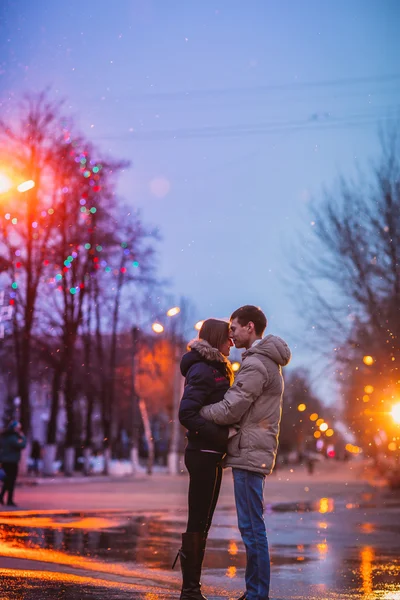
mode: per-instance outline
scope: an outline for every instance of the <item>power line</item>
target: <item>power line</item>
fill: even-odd
[[[181,99],[185,99],[197,97],[236,95],[241,94],[263,94],[278,91],[288,91],[315,88],[334,87],[345,87],[355,85],[373,83],[387,83],[400,81],[400,74],[394,73],[393,74],[346,78],[340,78],[329,80],[318,80],[302,82],[295,82],[249,87],[238,87],[221,89],[215,88],[202,90],[198,89],[184,91],[164,92],[154,92],[128,95],[131,100],[153,100]]]
[[[341,118],[328,118],[324,120],[311,120],[263,123],[193,128],[169,130],[159,130],[139,131],[128,134],[104,136],[96,137],[100,140],[141,141],[164,141],[189,139],[242,137],[311,130],[316,131],[372,124],[384,120],[395,120],[399,119],[400,104],[387,109],[397,111],[397,115],[376,115],[365,113],[345,116]]]

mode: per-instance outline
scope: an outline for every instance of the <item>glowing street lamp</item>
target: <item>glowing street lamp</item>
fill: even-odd
[[[194,328],[196,329],[194,330],[200,331],[201,328],[204,322],[205,321],[201,320],[196,323]]]
[[[367,355],[363,357],[363,361],[365,365],[369,366],[373,365],[374,361],[374,358],[372,356],[368,355]]]
[[[392,406],[391,415],[393,419],[396,424],[400,424],[400,403],[398,403]]]
[[[22,183],[17,186],[17,190],[21,193],[28,191],[31,189],[33,189],[35,186],[35,182],[32,180],[28,180]]]
[[[304,412],[306,409],[306,404],[302,403],[297,406],[299,407],[297,407],[299,412]]]
[[[159,334],[163,332],[164,330],[163,324],[156,322],[152,324],[152,329],[155,333]]]
[[[232,368],[234,372],[237,372],[238,371],[240,367],[240,363],[236,361],[232,363]]]
[[[28,180],[20,183],[16,186],[14,181],[10,177],[4,173],[0,173],[0,194],[4,194],[9,192],[11,190],[16,187],[17,191],[21,193],[28,191],[34,187],[35,187],[35,182],[32,180]]]
[[[180,307],[176,306],[171,308],[166,312],[166,314],[168,317],[172,317],[180,313],[181,310]]]
[[[310,418],[311,421],[316,421],[318,418],[318,414],[316,413],[312,413],[309,418]]]
[[[324,432],[327,431],[329,427],[327,423],[323,422],[319,427],[320,431]]]
[[[10,178],[6,175],[2,173],[0,173],[0,194],[7,193],[12,187],[12,182]]]

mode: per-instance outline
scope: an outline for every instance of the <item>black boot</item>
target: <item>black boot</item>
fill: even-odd
[[[180,598],[180,600],[208,600],[201,592],[201,586],[200,582],[202,565],[205,551],[206,539],[206,535],[201,532],[187,532],[182,534],[182,546],[178,553],[180,558],[183,583]]]

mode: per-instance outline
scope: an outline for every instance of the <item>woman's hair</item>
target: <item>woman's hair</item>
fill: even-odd
[[[229,323],[221,320],[211,318],[206,320],[205,320],[199,332],[199,338],[208,342],[210,346],[219,350],[220,346],[228,339],[230,327]],[[231,386],[234,380],[234,373],[230,361],[223,355],[223,359],[226,365],[226,374]]]
[[[221,345],[228,339],[229,335],[229,323],[221,320],[211,318],[206,320],[205,320],[199,332],[199,339],[202,339],[206,341],[214,348],[220,349]]]

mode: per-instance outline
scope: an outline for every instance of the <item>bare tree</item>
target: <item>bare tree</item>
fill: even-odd
[[[30,419],[29,387],[31,367],[32,333],[34,328],[39,287],[45,266],[44,262],[56,225],[54,214],[60,198],[56,164],[54,160],[54,154],[63,142],[63,131],[59,124],[61,119],[60,105],[50,100],[47,93],[26,97],[20,107],[16,126],[0,120],[0,155],[13,179],[17,181],[32,180],[36,186],[23,194],[11,193],[4,202],[8,218],[2,220],[1,249],[2,258],[7,261],[9,278],[12,282],[15,309],[13,322],[14,348],[16,354],[18,394],[21,400],[21,420],[25,430],[29,430]]]
[[[127,293],[132,293],[149,279],[153,266],[152,232],[145,229],[139,216],[122,209],[115,193],[116,176],[127,163],[106,159],[85,139],[74,133],[73,124],[63,117],[60,105],[53,103],[46,92],[27,98],[21,107],[15,128],[0,122],[0,155],[16,181],[32,180],[35,186],[23,196],[8,195],[5,202],[6,218],[1,221],[0,252],[0,269],[12,284],[11,301],[15,308],[13,315],[13,331],[18,393],[21,398],[21,414],[24,428],[28,430],[30,422],[29,391],[32,359],[43,363],[52,379],[51,407],[46,441],[56,452],[57,424],[62,392],[67,416],[65,447],[71,451],[77,442],[78,425],[75,419],[77,394],[85,393],[87,406],[85,436],[85,446],[91,445],[93,408],[96,399],[101,402],[105,441],[110,444],[114,391],[114,381],[117,364],[117,335]],[[76,367],[78,353],[87,375],[83,383]],[[71,452],[66,462],[67,472],[72,470],[73,458]],[[95,386],[93,377],[93,368],[98,368],[101,374]]]
[[[302,260],[296,264],[299,284],[297,298],[303,298],[302,312],[310,315],[310,323],[319,334],[319,341],[324,340],[326,352],[337,365],[339,378],[343,385],[347,414],[356,432],[361,435],[365,434],[362,424],[366,416],[371,423],[371,412],[382,411],[381,399],[382,395],[389,400],[394,393],[399,380],[400,340],[400,178],[399,134],[391,132],[381,134],[382,153],[379,162],[371,167],[366,176],[360,175],[356,181],[341,179],[333,191],[326,192],[322,201],[312,205],[312,233],[302,242]],[[362,404],[365,385],[379,390],[367,409]],[[364,356],[371,356],[370,364],[365,366]],[[360,373],[364,373],[364,384],[360,380]],[[359,389],[356,395],[355,380]]]

